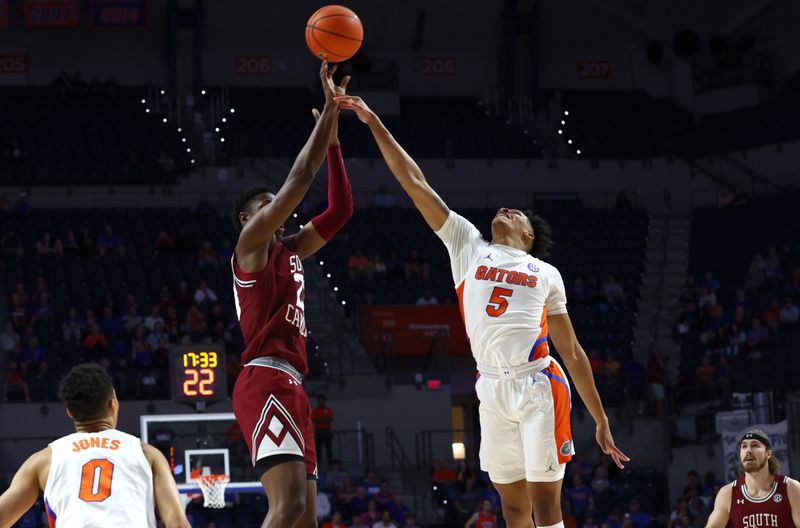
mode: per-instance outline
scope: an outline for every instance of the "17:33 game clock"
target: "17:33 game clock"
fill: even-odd
[[[178,345],[171,347],[170,355],[171,387],[172,401],[179,403],[186,403],[215,402],[227,398],[227,381],[224,346],[217,344],[197,344],[195,345]]]

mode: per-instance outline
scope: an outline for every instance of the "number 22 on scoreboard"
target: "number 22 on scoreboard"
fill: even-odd
[[[210,369],[200,369],[199,371],[195,369],[185,369],[184,373],[187,377],[183,384],[183,391],[186,396],[212,396],[215,392],[208,386],[214,383],[215,377],[214,371]]]

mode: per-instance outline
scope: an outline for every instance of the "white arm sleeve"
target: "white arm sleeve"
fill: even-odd
[[[565,288],[562,276],[558,270],[552,266],[548,266],[548,294],[546,299],[547,315],[555,315],[567,313],[567,302]]]
[[[467,271],[472,262],[474,253],[484,242],[478,229],[471,223],[463,217],[451,210],[446,221],[436,233],[446,246],[450,257],[454,283],[458,286],[464,279]]]

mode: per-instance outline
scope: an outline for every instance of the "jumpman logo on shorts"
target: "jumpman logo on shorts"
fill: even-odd
[[[553,467],[552,463],[551,463],[546,471],[547,472],[555,472],[555,469]]]

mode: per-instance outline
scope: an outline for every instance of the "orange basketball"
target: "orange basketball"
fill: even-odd
[[[352,10],[340,5],[328,5],[316,11],[308,20],[305,31],[305,37],[308,48],[316,57],[333,62],[342,62],[353,56],[360,48],[363,38],[363,27],[359,18]]]

